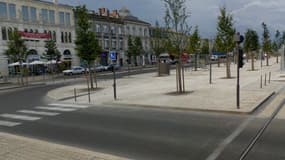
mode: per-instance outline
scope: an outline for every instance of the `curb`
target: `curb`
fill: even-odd
[[[186,111],[192,111],[203,112],[220,113],[233,114],[248,115],[252,114],[257,110],[267,101],[274,95],[277,93],[274,91],[264,99],[255,107],[250,111],[246,112],[237,111],[233,111],[209,109],[190,108],[185,108],[173,106],[166,107],[151,105],[130,104],[117,103],[107,102],[102,103],[102,105],[108,106],[131,107],[136,107],[150,109],[148,108],[154,109],[165,110],[169,110]],[[93,104],[88,104],[91,105]]]
[[[37,86],[46,85],[46,83],[41,83],[37,84],[31,84],[22,86],[18,86],[10,87],[0,88],[0,91],[10,90],[13,89],[24,88],[33,87]]]

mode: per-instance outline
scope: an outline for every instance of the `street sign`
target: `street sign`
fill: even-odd
[[[115,51],[110,51],[110,59],[114,61],[116,61],[117,58],[116,53]]]

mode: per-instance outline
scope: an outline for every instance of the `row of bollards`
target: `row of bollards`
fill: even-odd
[[[263,83],[265,88],[266,85],[267,87],[267,81],[269,85],[271,82],[271,72],[269,72],[268,75],[268,81],[267,78],[267,73],[265,73],[264,78],[264,84],[263,81],[263,75],[261,75],[260,80],[260,88],[263,88]]]

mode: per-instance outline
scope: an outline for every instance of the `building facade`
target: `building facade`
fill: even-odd
[[[114,9],[111,13],[107,8],[99,8],[99,12],[91,11],[89,12],[90,16],[90,19],[92,23],[92,30],[95,32],[100,45],[102,47],[103,51],[100,56],[100,64],[106,65],[114,61],[110,57],[111,52],[116,54],[116,63],[122,66],[127,64],[128,56],[127,52],[128,50],[128,38],[130,35],[133,39],[136,37],[140,37],[142,42],[143,51],[140,55],[139,60],[142,65],[150,62],[150,39],[149,32],[150,24],[146,22],[140,20],[136,17],[133,16],[127,8],[124,7],[118,11]]]
[[[24,40],[25,38],[25,43],[28,49],[29,53],[26,60],[27,63],[37,60],[43,60],[43,53],[45,53],[45,41],[50,39],[55,40],[58,48],[61,54],[61,61],[64,61],[73,65],[79,65],[79,60],[76,55],[74,48],[75,48],[74,42],[75,38],[75,31],[73,7],[68,5],[58,4],[57,0],[52,1],[54,2],[49,2],[38,0],[0,0],[0,26],[1,30],[0,35],[0,63],[3,65],[0,65],[3,74],[8,67],[7,64],[8,60],[4,54],[4,53],[7,48],[7,42],[10,40],[9,33],[17,30],[21,35]]]

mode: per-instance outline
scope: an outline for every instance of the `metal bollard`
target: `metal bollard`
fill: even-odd
[[[260,88],[263,88],[263,76],[261,74],[260,84]]]
[[[269,72],[269,81],[268,81],[270,85],[271,79],[271,72]]]
[[[268,85],[266,84],[267,78],[267,74],[265,74],[264,86]]]
[[[77,97],[76,88],[74,88],[74,99],[76,103],[77,101]]]

